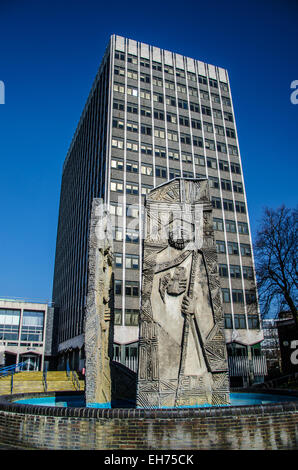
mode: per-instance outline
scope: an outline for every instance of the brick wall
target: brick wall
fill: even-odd
[[[8,401],[9,397],[0,397],[0,442],[38,449],[71,449],[75,450],[110,449],[151,449],[155,450],[220,449],[244,450],[249,449],[265,450],[278,449],[298,449],[298,402],[292,402],[255,406],[251,406],[174,410],[101,409],[85,408],[58,408],[16,404]],[[25,397],[15,395],[13,399],[20,399]],[[37,396],[44,396],[47,394],[33,394]]]

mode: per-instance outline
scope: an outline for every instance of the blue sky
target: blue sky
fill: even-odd
[[[226,68],[229,72],[237,123],[252,231],[254,236],[264,206],[277,207],[283,203],[290,207],[297,205],[297,152],[298,106],[290,103],[291,81],[298,80],[297,53],[298,31],[297,2],[284,0],[234,1],[189,1],[113,2],[66,0],[0,0],[0,78],[5,84],[5,104],[0,106],[0,162],[1,174],[0,197],[1,224],[0,237],[0,295],[50,301],[51,296],[62,165],[82,110],[110,36],[114,33],[147,43]]]

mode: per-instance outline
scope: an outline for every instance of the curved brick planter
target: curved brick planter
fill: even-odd
[[[199,450],[224,449],[240,450],[251,449],[264,450],[271,449],[298,449],[298,401],[261,405],[195,409],[163,410],[113,409],[74,408],[25,405],[13,402],[23,398],[60,395],[56,393],[33,393],[0,397],[0,442],[35,449],[108,450],[123,449],[178,450],[193,449]]]

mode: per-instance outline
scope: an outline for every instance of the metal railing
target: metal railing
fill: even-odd
[[[47,368],[45,368],[43,372],[42,379],[43,389],[44,387],[44,392],[47,392],[48,385],[47,384]]]
[[[10,366],[2,367],[0,369],[0,379],[2,378],[10,375],[11,376],[10,391],[11,395],[13,393],[14,377],[15,373],[21,372],[26,365],[27,367],[27,363],[25,362],[21,362]]]
[[[267,364],[265,356],[257,356],[250,359],[246,356],[241,357],[228,357],[229,372],[230,376],[249,376],[252,372],[256,376],[267,376]]]

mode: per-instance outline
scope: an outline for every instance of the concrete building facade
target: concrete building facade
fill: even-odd
[[[12,300],[0,299],[0,366],[8,366],[22,362],[25,362],[24,370],[43,370],[44,364],[44,358],[45,340],[48,304],[21,300]]]
[[[176,177],[208,177],[213,208],[213,219],[225,317],[225,335],[231,362],[231,373],[237,377],[235,362],[240,355],[252,360],[260,351],[259,345],[263,338],[258,309],[251,236],[241,159],[228,73],[225,69],[123,37],[112,35],[81,117],[64,163],[62,179],[53,291],[53,301],[55,309],[55,327],[57,331],[56,352],[61,359],[71,354],[75,365],[81,368],[84,358],[84,307],[87,290],[87,261],[88,231],[92,199],[96,197],[102,198],[109,208],[113,217],[115,261],[115,312],[114,359],[136,370],[138,337],[138,318],[140,306],[143,217],[143,202],[150,189]]]

